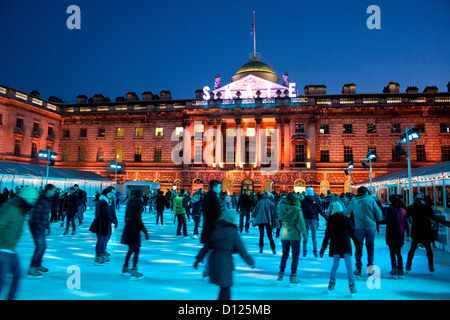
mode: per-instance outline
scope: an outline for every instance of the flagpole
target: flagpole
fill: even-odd
[[[255,15],[255,11],[253,11],[253,27],[254,49],[254,58],[256,58],[256,32]]]

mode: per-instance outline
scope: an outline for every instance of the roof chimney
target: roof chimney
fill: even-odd
[[[399,84],[392,81],[390,82],[389,82],[388,86],[387,86],[383,89],[383,93],[399,93],[400,84],[399,86]]]
[[[343,94],[355,94],[356,89],[356,85],[352,83],[348,84],[344,84],[342,91]]]

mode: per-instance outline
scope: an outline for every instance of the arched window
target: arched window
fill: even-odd
[[[330,190],[330,185],[329,181],[325,180],[322,180],[320,184],[320,193],[323,193],[326,197],[327,193],[327,190]]]
[[[192,190],[192,194],[196,192],[198,190],[202,188],[203,188],[203,180],[199,178],[195,178],[193,181]]]
[[[264,191],[268,190],[266,191],[273,192],[274,190],[274,181],[270,179],[266,179],[265,181],[264,179],[263,186],[263,191]]]
[[[242,186],[241,191],[247,189],[249,193],[253,192],[253,181],[250,179],[246,179],[242,182]]]
[[[296,179],[294,183],[294,191],[296,192],[300,192],[300,193],[306,190],[306,183],[305,181],[301,179]]]
[[[233,193],[233,184],[231,180],[229,179],[224,179],[222,182],[222,190],[228,191],[227,192],[229,196]]]

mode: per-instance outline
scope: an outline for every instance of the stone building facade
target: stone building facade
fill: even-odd
[[[243,187],[258,192],[265,190],[284,192],[313,187],[317,193],[349,191],[349,177],[344,171],[350,161],[354,164],[351,174],[353,184],[369,179],[369,170],[360,165],[371,149],[377,157],[372,164],[372,177],[406,168],[406,158],[398,155],[394,148],[405,128],[415,126],[422,136],[411,145],[411,160],[414,167],[450,160],[450,92],[440,92],[434,87],[428,87],[421,92],[413,86],[401,93],[397,83],[391,82],[380,93],[358,94],[354,84],[343,85],[342,94],[327,94],[325,86],[307,85],[302,94],[291,95],[288,88],[273,82],[272,92],[266,88],[274,78],[271,70],[265,67],[255,71],[247,67],[237,72],[243,76],[229,84],[208,93],[210,99],[205,99],[204,90],[197,91],[195,99],[173,100],[169,91],[163,91],[158,95],[145,91],[141,97],[131,91],[113,101],[99,94],[89,99],[83,95],[78,96],[76,104],[42,100],[38,97],[5,87],[0,87],[0,156],[2,160],[27,162],[36,161],[33,151],[49,147],[58,152],[57,166],[91,171],[114,179],[114,171],[109,168],[110,163],[116,161],[122,163],[122,170],[118,175],[118,181],[148,181],[161,183],[163,189],[177,187],[194,191],[201,187],[205,189],[211,179],[222,180],[224,189],[240,194]],[[20,141],[20,153],[14,144]]]

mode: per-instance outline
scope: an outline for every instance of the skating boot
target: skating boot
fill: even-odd
[[[280,271],[278,276],[277,281],[280,281],[280,283],[283,279],[284,275],[284,271]]]
[[[38,271],[37,272],[37,267],[30,267],[30,268],[27,274],[26,278],[29,279],[40,279],[42,278],[42,274]]]
[[[36,267],[36,269],[39,273],[43,274],[47,274],[49,270],[46,268],[42,266],[38,266],[40,267]]]
[[[107,253],[105,253],[101,256],[103,256],[103,259],[104,263],[110,263],[110,257],[108,256],[111,256]]]
[[[290,287],[298,287],[300,285],[301,281],[297,278],[296,274],[291,274],[290,277]]]
[[[142,274],[138,272],[136,267],[135,267],[131,269],[131,275],[130,280],[139,280],[143,278],[143,274]]]
[[[131,276],[131,269],[129,269],[127,265],[124,265],[122,269],[122,275],[125,276]]]
[[[358,268],[354,271],[354,275],[357,280],[359,280],[361,276],[361,269],[358,269]]]
[[[398,279],[399,279],[403,280],[404,278],[405,273],[404,272],[403,268],[400,268],[397,270],[398,274]]]
[[[103,266],[104,264],[104,262],[103,255],[99,254],[96,254],[94,262],[95,267],[96,266]]]
[[[328,287],[328,293],[331,293],[335,288],[336,282],[330,280]]]
[[[398,279],[398,270],[397,268],[393,268],[390,272],[391,277],[394,279]]]
[[[357,292],[356,288],[355,283],[351,283],[353,284],[349,284],[350,293],[353,298],[355,296]]]

